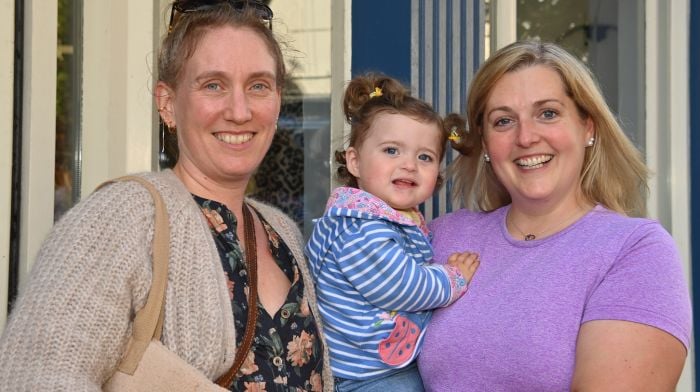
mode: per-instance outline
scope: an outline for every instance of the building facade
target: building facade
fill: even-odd
[[[650,216],[660,221],[678,242],[691,289],[695,287],[692,261],[700,259],[700,226],[700,170],[700,163],[690,158],[700,150],[700,0],[556,0],[540,1],[508,0],[268,0],[276,18],[272,28],[287,45],[285,52],[292,76],[286,87],[278,135],[250,190],[253,194],[285,209],[308,235],[312,219],[320,215],[333,183],[333,151],[342,147],[346,130],[341,108],[343,88],[352,75],[367,71],[381,71],[401,79],[442,113],[463,110],[470,77],[490,52],[518,39],[537,38],[559,42],[582,58],[594,70],[608,100],[632,139],[643,152],[653,174],[647,208]],[[105,180],[131,172],[157,170],[168,165],[152,97],[157,47],[169,19],[167,0],[0,0],[0,329],[4,324],[12,301],[26,279],[41,242],[60,215]],[[428,219],[455,208],[444,191],[422,207]],[[695,360],[691,351],[678,391],[695,391]]]

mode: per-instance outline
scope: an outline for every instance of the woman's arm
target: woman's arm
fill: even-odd
[[[576,361],[571,389],[582,391],[636,390],[653,391],[673,391],[683,367],[691,331],[691,309],[687,286],[678,251],[672,237],[656,222],[625,219],[619,226],[629,224],[636,225],[617,251],[606,256],[616,258],[610,267],[601,272],[601,280],[590,293],[583,314],[577,342]]]
[[[632,322],[612,320],[597,320],[584,323],[580,330],[577,343],[575,368],[571,391],[673,391],[680,376],[687,353],[683,344],[672,335],[654,327]]]
[[[133,307],[142,306],[150,285],[150,272],[149,255],[153,207],[148,205],[150,196],[141,185],[120,183],[95,193],[66,214],[58,223],[42,246],[28,282],[18,298],[0,342],[0,390],[41,390],[100,391],[103,383],[113,372],[128,337],[128,329]]]

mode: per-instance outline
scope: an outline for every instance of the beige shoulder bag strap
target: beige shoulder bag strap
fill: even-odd
[[[133,375],[146,349],[152,340],[160,340],[163,325],[164,311],[164,302],[167,282],[169,253],[169,243],[170,233],[167,210],[159,192],[148,180],[137,176],[123,176],[100,185],[98,189],[107,184],[120,181],[136,181],[145,187],[153,198],[155,206],[155,225],[152,246],[153,262],[152,271],[152,283],[145,306],[137,312],[133,323],[132,334],[125,353],[118,368],[121,372]]]

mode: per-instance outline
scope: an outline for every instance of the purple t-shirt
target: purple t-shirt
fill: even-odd
[[[574,368],[576,339],[581,324],[591,320],[610,319],[632,321],[657,327],[673,335],[688,348],[691,329],[691,313],[689,293],[677,249],[671,237],[656,221],[625,217],[598,206],[573,225],[550,237],[527,242],[513,239],[506,230],[505,217],[509,207],[504,207],[491,213],[478,213],[461,210],[437,219],[430,225],[434,235],[435,262],[444,262],[451,253],[468,250],[480,253],[481,263],[466,295],[449,307],[437,310],[428,328],[419,362],[421,375],[428,391],[569,391]]]

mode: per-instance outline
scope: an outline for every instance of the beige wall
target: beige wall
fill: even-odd
[[[83,176],[81,194],[88,195],[103,181],[127,173],[154,169],[153,121],[154,115],[151,74],[154,61],[154,38],[158,30],[153,27],[161,6],[156,2],[137,0],[116,0],[94,1],[84,0],[84,41],[82,131],[83,144],[82,155]]]
[[[284,51],[288,66],[297,84],[306,96],[329,96],[331,92],[331,58],[330,54],[331,46],[331,2],[326,0],[271,0],[270,7],[274,10],[275,20],[273,31],[281,38],[282,42],[287,42],[290,50]]]

